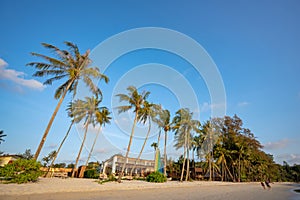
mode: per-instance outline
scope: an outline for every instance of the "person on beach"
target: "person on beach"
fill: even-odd
[[[262,185],[263,189],[265,189],[265,185],[262,181],[261,183],[261,187]]]
[[[269,180],[266,180],[265,183],[269,191],[271,189],[270,182]]]

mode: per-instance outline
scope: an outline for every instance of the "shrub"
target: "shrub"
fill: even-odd
[[[167,179],[162,173],[158,172],[154,172],[150,174],[146,177],[146,180],[149,182],[154,182],[159,183],[166,182],[167,180]]]
[[[6,165],[5,166],[0,168],[0,177],[4,178],[7,181],[4,183],[18,183],[18,184],[30,182],[35,182],[42,173],[40,170],[41,164],[38,162],[34,160],[19,159],[15,161]]]
[[[96,169],[88,169],[90,170],[86,170],[84,173],[84,178],[91,178],[95,179],[99,178],[99,173],[97,173]]]

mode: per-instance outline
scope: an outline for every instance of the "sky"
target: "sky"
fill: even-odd
[[[59,81],[48,86],[42,85],[46,78],[33,77],[35,69],[25,65],[38,59],[30,55],[30,51],[49,55],[53,55],[41,46],[42,41],[65,49],[64,41],[70,41],[77,44],[82,54],[90,48],[93,65],[98,66],[102,72],[111,79],[107,85],[103,81],[97,82],[103,93],[103,106],[107,106],[112,112],[113,120],[101,130],[91,161],[102,161],[117,153],[124,153],[128,143],[133,117],[132,112],[118,114],[116,107],[120,104],[115,94],[126,93],[126,87],[133,84],[141,91],[150,91],[149,100],[170,110],[172,117],[180,107],[188,106],[195,116],[202,124],[212,116],[214,111],[219,109],[229,116],[238,115],[243,121],[243,127],[249,128],[264,147],[264,151],[273,155],[276,162],[281,164],[284,160],[291,164],[300,164],[300,152],[299,148],[300,138],[300,86],[299,82],[300,68],[299,56],[300,48],[300,4],[298,0],[228,1],[156,1],[118,0],[107,1],[85,0],[44,1],[32,0],[0,0],[0,22],[1,26],[0,43],[0,128],[7,136],[0,146],[0,151],[11,154],[23,153],[27,149],[35,152],[57,102],[54,98],[55,89],[63,82]],[[59,111],[51,129],[39,159],[56,149],[67,130],[71,120],[67,116],[66,107],[73,98],[69,93]],[[77,124],[73,128],[56,162],[74,163],[80,146],[83,133],[82,124]],[[136,130],[130,156],[137,156],[148,126],[139,124]],[[155,142],[159,131],[154,126],[142,158],[152,159],[154,155],[150,143]],[[90,127],[86,144],[81,159],[82,164],[85,160],[99,127]],[[171,132],[168,141],[169,157],[176,158],[182,153],[173,149],[174,137]],[[84,87],[78,92],[84,94]],[[198,48],[194,51],[192,43]],[[208,76],[205,70],[211,70]]]

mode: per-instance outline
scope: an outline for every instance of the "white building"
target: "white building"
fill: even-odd
[[[124,176],[129,175],[129,174],[134,166],[134,170],[132,175],[145,176],[150,173],[155,171],[154,170],[154,166],[155,164],[154,160],[150,160],[140,159],[138,162],[136,158],[128,158],[126,161],[126,165],[124,171]],[[115,154],[110,158],[103,162],[102,163],[101,172],[106,175],[111,174],[118,175],[119,171],[120,173],[122,168],[124,161],[125,163],[125,158],[123,155],[119,154]]]

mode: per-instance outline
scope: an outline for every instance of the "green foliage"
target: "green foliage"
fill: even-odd
[[[95,179],[99,178],[99,173],[96,173],[98,172],[94,169],[89,169],[85,171],[84,174],[84,178],[90,178]]]
[[[35,182],[42,173],[40,170],[41,165],[40,164],[40,163],[34,160],[20,159],[6,165],[5,166],[0,168],[0,177],[2,177],[6,179],[6,183],[18,183],[18,184],[30,182]]]
[[[50,162],[54,159],[56,155],[56,151],[55,150],[51,152],[46,156],[42,158],[42,161],[44,161],[43,166],[46,167],[48,166]]]
[[[0,133],[0,145],[2,141],[3,142],[6,140],[2,139],[8,135],[5,135],[3,130],[1,130]]]
[[[22,154],[18,154],[23,158],[29,160],[33,158],[35,156],[31,153],[31,149],[26,149],[24,153]]]
[[[97,183],[102,184],[107,182],[116,181],[117,181],[116,177],[112,174],[110,174],[106,180],[102,180]]]
[[[159,183],[166,182],[167,180],[167,179],[162,173],[158,172],[154,172],[150,174],[146,177],[146,181],[149,182],[154,182]]]

